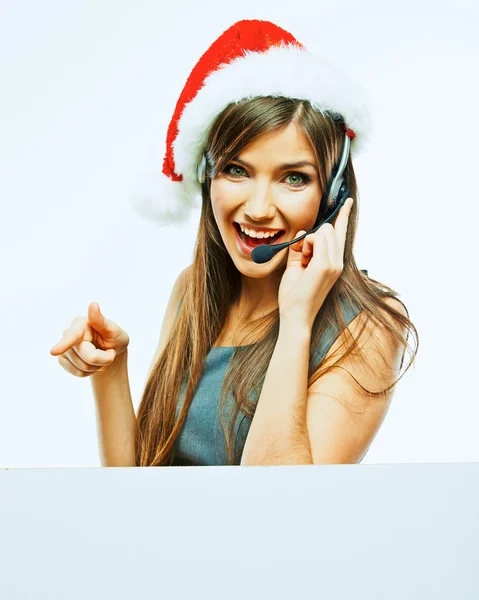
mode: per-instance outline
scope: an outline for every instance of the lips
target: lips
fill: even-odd
[[[285,231],[280,232],[279,236],[272,238],[271,237],[265,238],[253,238],[242,232],[238,224],[234,223],[234,227],[236,235],[237,242],[241,250],[247,255],[251,255],[253,249],[257,247],[265,244],[269,245],[278,243],[284,235]]]

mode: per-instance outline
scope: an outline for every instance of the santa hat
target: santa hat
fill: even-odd
[[[243,20],[234,24],[213,43],[196,64],[188,78],[179,98],[167,132],[166,149],[163,165],[163,185],[155,193],[138,195],[134,199],[134,208],[140,215],[164,223],[183,221],[201,201],[201,185],[198,180],[197,171],[212,124],[217,116],[230,104],[249,98],[271,96],[308,100],[317,111],[339,114],[343,118],[345,131],[351,140],[351,152],[357,154],[369,135],[369,116],[361,88],[335,67],[312,55],[290,33],[270,22],[257,20]]]

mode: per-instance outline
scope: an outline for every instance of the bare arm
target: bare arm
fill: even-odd
[[[311,333],[308,329],[299,327],[290,327],[285,323],[281,323],[279,336],[273,353],[242,454],[241,465],[267,465],[312,464],[312,451],[308,435],[306,416],[309,350]]]
[[[92,388],[95,399],[96,407],[98,439],[102,466],[136,466],[134,442],[135,438],[136,418],[133,406],[129,382],[127,360],[128,349],[121,353],[107,371],[94,373],[91,377]],[[178,277],[173,288],[165,313],[161,330],[160,339],[149,370],[148,377],[158,358],[166,345],[171,334],[179,303],[184,292],[188,267]]]
[[[95,398],[100,457],[102,466],[135,466],[134,438],[135,434],[136,419],[133,406],[128,376],[127,359],[128,349],[121,353],[107,371],[94,373],[91,377],[92,390]]]
[[[341,370],[331,370],[308,388],[308,368],[310,332],[300,325],[281,323],[279,337],[269,366],[253,420],[245,443],[241,465],[265,465],[357,463],[366,452],[385,417],[394,393],[394,388],[388,391],[381,400],[373,401],[353,383],[346,370],[350,373],[366,388],[378,391],[391,385],[398,377],[402,347],[376,328],[373,323],[367,323],[370,335],[362,348],[366,366],[354,356],[345,361]],[[325,360],[337,350],[345,339],[343,332],[332,346]],[[362,318],[358,317],[347,327],[355,335],[360,328]],[[389,304],[404,314],[401,303],[390,300]],[[384,358],[378,354],[379,349],[383,351]]]

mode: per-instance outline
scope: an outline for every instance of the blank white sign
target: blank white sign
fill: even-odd
[[[44,470],[0,470],[0,504],[2,519],[0,542],[0,597],[9,600],[53,600],[179,598],[237,599],[418,600],[432,599],[477,600],[479,596],[479,463],[456,464],[271,467],[202,467]]]

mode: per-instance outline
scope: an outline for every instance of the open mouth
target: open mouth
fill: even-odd
[[[242,242],[249,248],[253,249],[261,245],[269,245],[274,244],[284,235],[285,231],[283,230],[278,231],[274,236],[269,236],[266,238],[254,238],[248,235],[242,231],[238,223],[234,222],[233,224]]]

